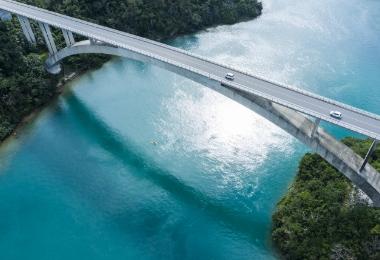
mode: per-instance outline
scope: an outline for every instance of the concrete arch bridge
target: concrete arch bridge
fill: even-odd
[[[124,57],[155,65],[190,79],[216,91],[254,111],[283,129],[314,150],[349,179],[370,198],[375,206],[380,206],[380,175],[372,166],[367,163],[380,138],[380,117],[376,115],[330,99],[305,91],[273,82],[170,46],[106,27],[10,0],[0,0],[0,20],[10,20],[14,14],[18,19],[26,39],[32,44],[36,44],[36,38],[30,20],[38,24],[49,52],[49,56],[46,62],[46,70],[51,73],[56,74],[61,70],[60,62],[67,57],[85,53],[99,53]],[[324,131],[319,125],[321,120],[334,124],[364,135],[374,140],[364,160],[349,148]],[[61,30],[66,44],[65,48],[58,50],[51,33],[52,26]],[[339,111],[344,115],[340,120],[330,116],[330,111]],[[236,76],[234,81],[225,79],[225,75],[230,72]],[[85,36],[88,40],[76,42],[74,35]]]

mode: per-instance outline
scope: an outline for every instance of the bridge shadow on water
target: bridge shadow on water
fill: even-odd
[[[95,113],[90,109],[74,94],[66,96],[66,98],[74,117],[77,117],[81,124],[80,126],[85,130],[89,137],[97,141],[99,146],[111,154],[116,159],[124,165],[131,167],[136,170],[129,172],[138,178],[142,178],[161,188],[171,195],[175,199],[191,207],[195,210],[200,210],[209,217],[235,231],[247,237],[249,241],[254,244],[260,244],[265,243],[268,233],[268,223],[265,223],[259,219],[255,219],[255,214],[241,211],[234,209],[190,186],[179,179],[167,170],[160,167],[152,160],[146,156],[137,152],[133,145],[120,137],[114,131],[95,115]],[[126,209],[125,212],[118,213],[114,220],[123,228],[128,225],[129,212]],[[106,178],[108,176],[101,176]]]

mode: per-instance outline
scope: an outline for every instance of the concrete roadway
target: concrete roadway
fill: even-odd
[[[228,84],[230,87],[245,91],[265,98],[308,115],[313,116],[375,139],[380,140],[380,117],[374,114],[369,113],[344,104],[298,89],[271,82],[226,66],[189,53],[179,49],[143,38],[109,28],[31,6],[8,0],[0,0],[0,8],[9,12],[27,17],[33,20],[43,22],[59,28],[65,29],[74,33],[98,40],[115,46],[128,49],[151,56],[157,59],[187,67],[192,70],[197,70],[202,74]],[[343,116],[342,120],[333,119],[329,114],[333,109],[341,112]],[[233,82],[225,80],[225,76],[227,72],[231,72],[236,76]]]

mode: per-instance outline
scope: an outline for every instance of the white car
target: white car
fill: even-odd
[[[338,119],[342,119],[342,113],[338,111],[331,111],[330,114],[331,117]]]
[[[232,73],[227,73],[225,77],[226,79],[230,80],[234,80],[234,74]]]

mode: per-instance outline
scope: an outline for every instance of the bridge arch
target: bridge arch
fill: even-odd
[[[228,86],[228,84],[221,84],[220,80],[214,79],[196,71],[185,67],[177,66],[170,62],[165,62],[164,59],[157,59],[128,49],[116,47],[97,41],[88,41],[78,42],[53,54],[46,60],[45,67],[48,72],[55,74],[59,73],[61,69],[60,62],[64,59],[70,56],[82,54],[104,54],[123,57],[155,65],[178,74],[212,89],[252,110],[278,126],[308,146],[322,157],[342,173],[366,194],[372,201],[375,206],[380,207],[380,175],[372,166],[368,164],[361,170],[363,159],[348,147],[327,133],[308,117],[296,111],[250,93]]]

